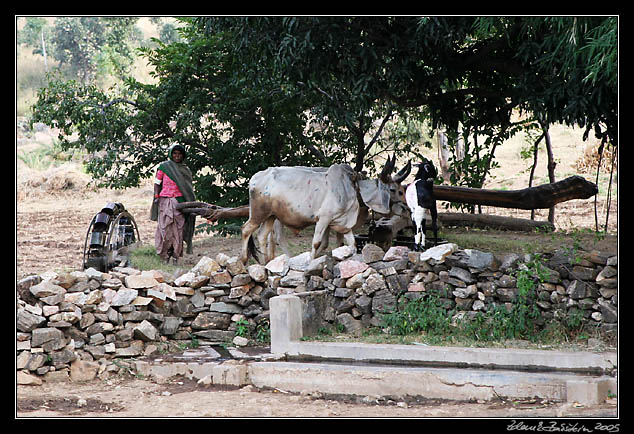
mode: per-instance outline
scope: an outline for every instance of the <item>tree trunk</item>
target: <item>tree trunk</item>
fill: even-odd
[[[48,74],[48,65],[46,47],[44,37],[44,28],[42,28],[41,35],[41,42],[43,55],[44,59],[45,70]]]
[[[438,128],[436,131],[438,146],[438,154],[440,165],[441,171],[441,175],[445,183],[449,183],[451,179],[449,169],[449,153],[448,140],[445,132]]]
[[[358,128],[352,129],[351,130],[355,138],[356,144],[355,159],[355,163],[354,170],[359,173],[363,171],[365,152],[365,144],[364,140],[365,136],[365,127],[363,122],[363,118],[360,118]]]
[[[531,232],[537,229],[551,232],[555,230],[554,225],[547,221],[541,221],[485,214],[451,213],[438,213],[439,222],[444,226],[465,226],[481,228],[488,228],[500,230]]]
[[[509,191],[480,189],[450,186],[434,185],[434,194],[437,200],[462,203],[466,203],[489,206],[529,210],[550,208],[558,203],[574,199],[587,199],[597,194],[598,190],[596,185],[579,176],[573,176],[552,184],[546,184],[535,187]]]
[[[529,188],[532,187],[532,184],[534,176],[535,171],[537,166],[538,158],[538,147],[539,143],[545,135],[543,133],[535,142],[533,146],[534,146],[533,153],[533,164],[530,171],[528,186]],[[534,218],[535,211],[531,209],[531,220],[535,219]]]
[[[555,168],[556,164],[554,158],[552,150],[552,146],[548,129],[548,125],[543,127],[546,146],[548,158],[548,163],[547,167],[549,176],[549,180],[550,184],[555,183]],[[549,210],[548,221],[554,224],[554,219],[555,209],[553,205]]]

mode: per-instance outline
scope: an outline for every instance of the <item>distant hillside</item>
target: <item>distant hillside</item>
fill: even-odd
[[[16,43],[16,110],[18,116],[30,116],[30,106],[35,103],[37,90],[46,84],[46,71],[44,57],[40,54],[33,54],[33,47]],[[173,22],[174,18],[166,17],[161,17],[158,24],[154,22],[148,17],[141,17],[136,24],[137,29],[142,35],[143,44],[147,45],[151,44],[150,38],[159,38],[160,26],[165,23]],[[131,69],[132,76],[141,82],[151,82],[150,70],[145,59],[137,58]],[[49,55],[47,60],[49,72],[59,67],[59,63]],[[20,16],[17,20],[17,31],[21,31],[24,26],[26,18]],[[114,79],[109,79],[100,84],[106,89],[114,84]],[[55,18],[49,16],[48,20],[51,26]]]

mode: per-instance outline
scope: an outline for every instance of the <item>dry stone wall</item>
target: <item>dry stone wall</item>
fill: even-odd
[[[517,296],[515,272],[528,258],[514,254],[498,258],[490,253],[459,248],[454,244],[445,244],[429,249],[423,253],[413,252],[404,247],[392,247],[386,252],[372,244],[366,244],[359,253],[345,246],[333,250],[330,255],[311,260],[308,252],[292,257],[281,255],[265,265],[244,266],[238,259],[221,253],[214,258],[203,257],[195,267],[176,278],[161,271],[144,271],[118,267],[106,274],[92,269],[67,273],[49,272],[28,277],[17,282],[16,345],[16,364],[20,378],[68,377],[77,361],[102,361],[152,354],[165,342],[198,340],[201,344],[219,344],[246,345],[248,340],[235,334],[238,327],[247,323],[253,326],[267,322],[269,317],[269,299],[277,294],[299,293],[304,301],[304,334],[316,333],[319,328],[339,324],[348,332],[354,333],[370,326],[380,326],[380,313],[396,307],[398,297],[417,298],[428,292],[438,296],[448,310],[467,312],[485,311],[495,304],[512,304]],[[561,317],[575,311],[591,322],[607,330],[615,330],[618,318],[617,257],[599,252],[570,252],[562,250],[546,258],[547,278],[539,286],[537,304],[545,318]]]

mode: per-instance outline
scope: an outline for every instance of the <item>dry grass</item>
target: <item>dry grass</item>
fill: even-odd
[[[605,146],[601,159],[599,155],[599,151],[600,143],[591,143],[586,146],[581,156],[575,161],[575,169],[580,173],[584,173],[595,176],[598,165],[601,160],[601,172],[607,173],[611,170],[612,162],[615,150],[610,147]],[[617,162],[615,160],[615,171],[616,169]]]
[[[88,175],[78,170],[75,164],[69,164],[56,167],[52,167],[42,171],[35,170],[24,168],[19,171],[17,195],[18,201],[26,200],[31,197],[37,198],[43,195],[62,195],[65,193],[71,193],[75,191],[85,191],[90,189],[92,178]]]

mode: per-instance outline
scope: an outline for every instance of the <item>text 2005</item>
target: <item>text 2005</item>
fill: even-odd
[[[620,424],[605,424],[598,422],[597,422],[594,428],[597,431],[602,431],[610,433],[615,433],[620,431]]]

